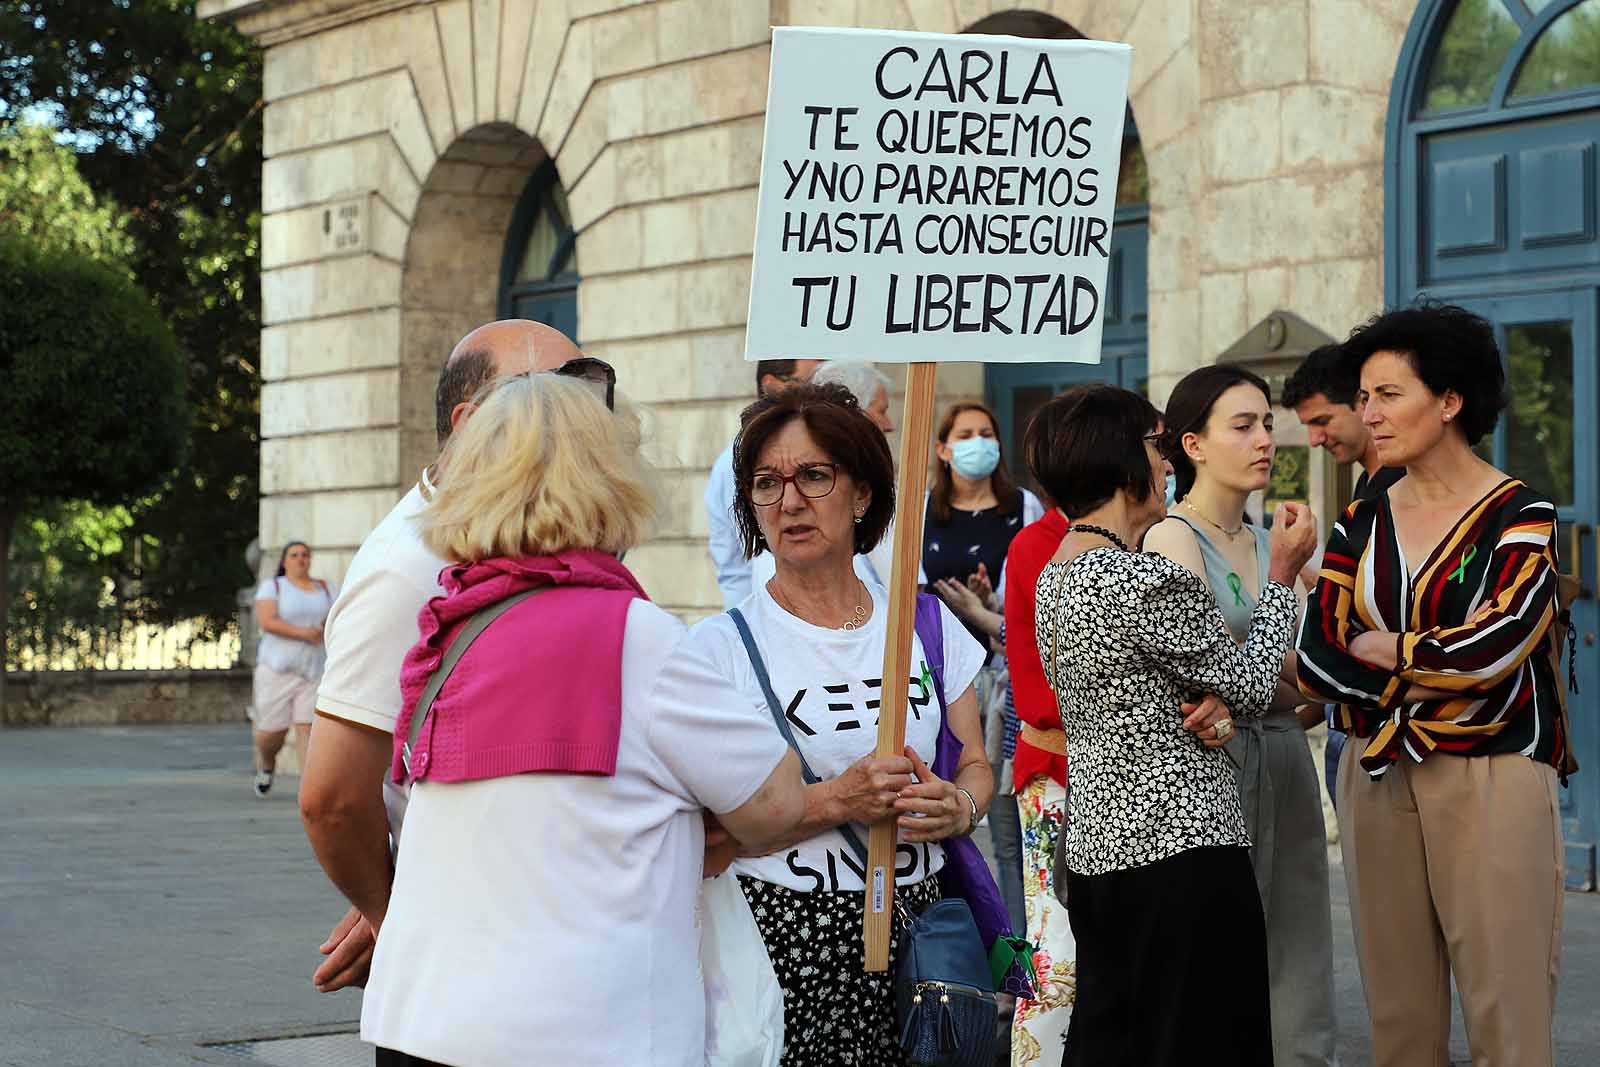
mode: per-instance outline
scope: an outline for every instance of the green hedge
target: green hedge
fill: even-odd
[[[184,358],[169,328],[139,287],[115,269],[77,255],[43,250],[14,232],[0,231],[0,507],[15,508],[28,499],[84,499],[102,503],[126,502],[150,490],[182,457],[190,410],[185,393]]]

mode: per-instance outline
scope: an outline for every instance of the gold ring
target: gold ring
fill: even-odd
[[[1223,740],[1230,736],[1233,731],[1233,726],[1231,718],[1224,718],[1217,721],[1213,726],[1214,738],[1218,740]]]

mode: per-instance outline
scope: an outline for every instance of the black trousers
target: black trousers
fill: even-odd
[[[1062,1062],[1065,1067],[1171,1067],[1224,1063],[1232,1067],[1270,1067],[1273,1062],[1264,918],[1246,848],[1231,846],[1196,848],[1143,867],[1090,877],[1067,872],[1068,913],[1077,947],[1076,998]]]

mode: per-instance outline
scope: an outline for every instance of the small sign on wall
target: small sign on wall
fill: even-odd
[[[747,337],[746,359],[807,357],[886,361],[1098,362],[1131,56],[1129,46],[1113,43],[815,28],[777,28],[774,34]]]
[[[366,197],[359,197],[326,205],[322,210],[320,229],[321,235],[321,249],[324,255],[341,255],[364,251],[367,243],[366,233],[368,210]]]

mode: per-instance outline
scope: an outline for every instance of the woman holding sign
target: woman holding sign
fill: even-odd
[[[1297,609],[1291,584],[1315,547],[1315,526],[1299,505],[1283,504],[1271,538],[1269,567],[1242,646],[1235,642],[1208,586],[1191,571],[1160,556],[1136,551],[1146,532],[1165,516],[1163,485],[1170,467],[1157,446],[1162,430],[1157,412],[1143,396],[1101,384],[1071,389],[1042,408],[1028,430],[1027,453],[1035,477],[1073,525],[1039,579],[1036,613],[1041,662],[1056,694],[1071,752],[1071,790],[1063,859],[1067,905],[1077,946],[1077,989],[1064,1062],[1068,1067],[1162,1067],[1190,1064],[1272,1065],[1265,929],[1232,765],[1222,748],[1234,730],[1233,716],[1259,716],[1272,701]]]
[[[1252,848],[1251,857],[1266,919],[1275,1061],[1278,1067],[1326,1067],[1334,1061],[1333,968],[1326,834],[1316,770],[1303,731],[1322,721],[1321,707],[1309,708],[1298,691],[1292,659],[1285,664],[1273,702],[1264,716],[1240,718],[1225,750],[1232,759]],[[1207,583],[1235,640],[1245,641],[1269,565],[1268,531],[1245,522],[1245,501],[1268,484],[1275,454],[1270,389],[1262,378],[1237,365],[1219,364],[1198,369],[1180,381],[1168,399],[1163,450],[1175,471],[1176,508],[1150,531],[1143,547],[1181,564]]]
[[[732,612],[703,621],[691,633],[689,646],[732,682],[752,708],[770,711],[810,769],[805,819],[773,851],[742,857],[733,864],[785,994],[785,1067],[842,1064],[899,1067],[905,1063],[894,1024],[893,984],[900,926],[896,922],[888,972],[865,973],[862,948],[867,826],[890,817],[899,821],[896,901],[917,912],[940,895],[936,876],[946,860],[940,841],[975,829],[993,792],[972,685],[985,651],[947,609],[940,608],[943,665],[916,638],[911,657],[919,669],[909,688],[905,753],[884,759],[874,755],[887,627],[887,589],[859,578],[852,559],[877,545],[894,511],[893,459],[883,435],[844,387],[797,386],[748,410],[735,451],[736,515],[748,556],[769,548],[776,572]],[[943,705],[963,749],[953,780],[941,780],[931,772]]]

